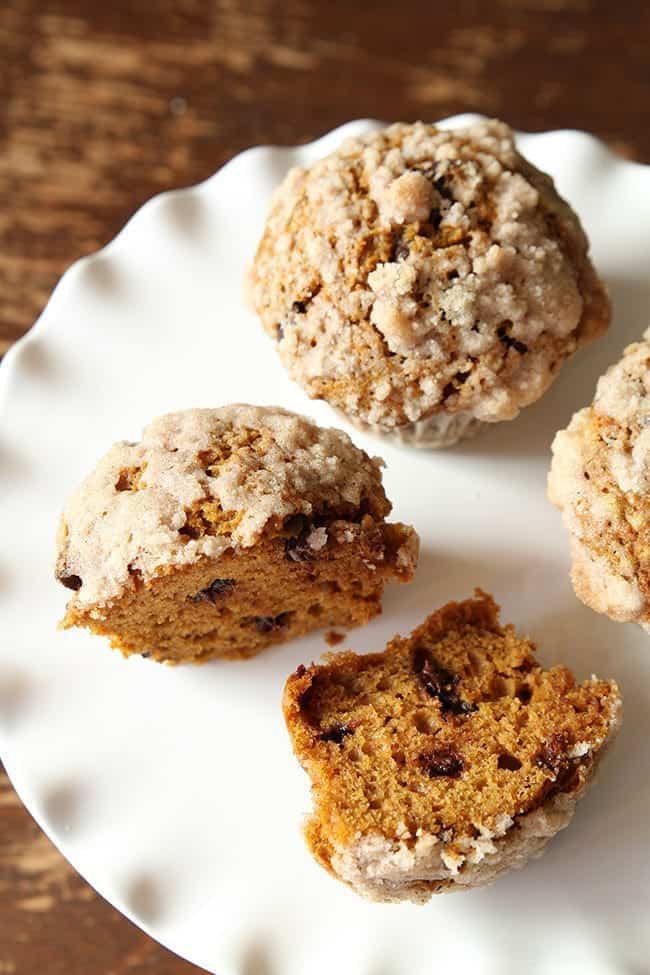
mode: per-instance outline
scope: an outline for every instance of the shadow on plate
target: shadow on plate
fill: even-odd
[[[404,586],[391,585],[386,588],[383,601],[383,614],[377,621],[383,623],[394,615],[408,613],[416,625],[432,612],[451,600],[463,600],[472,596],[476,587],[493,594],[498,603],[505,597],[521,591],[528,585],[531,574],[530,559],[503,551],[496,553],[483,551],[463,557],[445,550],[421,549],[417,572],[412,583]]]
[[[1,667],[0,672],[0,726],[5,731],[14,728],[22,716],[32,695],[32,686],[30,680],[19,670],[9,667]]]
[[[78,785],[70,782],[57,785],[47,791],[43,800],[43,818],[54,831],[70,833],[77,831],[80,823],[80,812],[83,800],[82,793]]]
[[[239,970],[242,975],[280,975],[280,970],[272,963],[267,945],[261,941],[251,941],[245,948],[239,963]]]
[[[199,232],[206,218],[203,201],[194,191],[176,191],[166,196],[157,203],[164,208],[164,215],[174,226],[179,231],[190,236],[194,239]]]
[[[635,926],[641,931],[647,916],[648,904],[646,852],[650,845],[650,780],[647,775],[647,742],[650,736],[650,704],[647,681],[640,679],[646,666],[636,632],[599,616],[575,601],[541,618],[531,629],[556,662],[562,659],[582,675],[592,672],[619,680],[624,700],[624,724],[605,761],[593,789],[579,805],[572,824],[551,842],[543,858],[480,894],[477,906],[482,916],[491,915],[496,923],[505,917],[515,917],[525,901],[527,917],[534,917],[539,930],[552,930],[560,916],[565,924],[587,927],[595,941],[617,956],[624,945],[630,946],[630,932]],[[625,888],[625,897],[617,897],[616,890],[619,884]]]
[[[150,873],[142,873],[136,877],[129,883],[124,897],[125,907],[137,921],[147,926],[160,923],[163,913],[162,900],[160,890],[161,886]]]

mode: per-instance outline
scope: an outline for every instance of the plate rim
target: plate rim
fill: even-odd
[[[118,258],[130,246],[128,236],[149,213],[164,206],[169,200],[188,195],[195,196],[210,193],[217,187],[225,174],[245,160],[266,152],[290,154],[300,149],[309,149],[317,156],[320,145],[373,126],[377,127],[386,124],[377,119],[357,118],[341,124],[305,143],[285,144],[270,143],[252,146],[237,153],[215,172],[198,183],[163,191],[154,195],[137,208],[113,237],[99,249],[77,259],[65,270],[53,288],[43,309],[31,327],[10,346],[0,363],[0,451],[4,438],[5,409],[10,397],[11,379],[20,371],[24,350],[32,343],[47,336],[55,340],[53,308],[57,306],[67,290],[75,285],[75,280],[84,269],[98,262]],[[77,857],[68,855],[65,833],[48,820],[44,812],[25,801],[24,794],[30,788],[23,781],[20,769],[14,762],[4,732],[0,729],[0,756],[10,783],[21,803],[59,853],[79,876],[110,905],[149,937],[175,955],[191,964],[213,971],[201,961],[183,954],[153,931],[154,926],[114,895],[102,889],[103,885],[91,881],[75,861]],[[577,128],[562,128],[531,132],[517,129],[514,136],[529,139],[567,138],[578,140],[606,161],[609,166],[642,173],[650,178],[650,164],[625,158],[597,136]],[[480,113],[466,112],[446,117],[434,123],[446,128],[452,128],[488,117]],[[0,472],[4,466],[0,452]],[[5,476],[10,480],[12,475],[10,470]]]

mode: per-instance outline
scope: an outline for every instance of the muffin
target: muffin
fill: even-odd
[[[511,129],[499,121],[483,121],[462,129],[442,131],[428,124],[398,124],[345,141],[339,150],[309,167],[292,169],[276,192],[249,277],[250,298],[289,373],[314,398],[323,398],[355,424],[418,446],[444,447],[475,431],[482,424],[511,419],[545,392],[564,362],[576,349],[603,333],[611,317],[608,298],[588,256],[588,243],[577,216],[557,193],[551,179],[528,163],[516,150]]]
[[[315,809],[306,826],[306,840],[313,855],[331,874],[371,900],[424,902],[433,894],[484,885],[542,853],[549,840],[568,823],[621,719],[621,701],[616,684],[594,678],[578,685],[565,666],[544,671],[534,657],[534,644],[498,622],[498,608],[492,598],[478,591],[474,600],[449,604],[431,616],[407,638],[396,637],[383,652],[362,656],[349,652],[331,655],[325,664],[300,667],[287,682],[284,701],[285,717],[296,755],[311,778]]]
[[[62,626],[82,626],[107,637],[120,651],[169,662],[201,661],[214,657],[249,657],[270,645],[323,626],[348,627],[364,623],[380,612],[383,587],[388,580],[409,581],[417,562],[418,538],[412,528],[385,520],[391,508],[382,486],[381,461],[356,448],[344,432],[320,428],[307,419],[278,408],[232,405],[217,409],[197,409],[161,416],[145,429],[141,442],[114,444],[68,503],[59,528],[56,576],[72,593]]]
[[[557,434],[552,445],[553,457],[548,486],[550,500],[561,510],[564,523],[569,533],[572,562],[572,581],[577,596],[589,607],[615,620],[636,622],[650,633],[650,328],[641,341],[626,348],[622,358],[599,379],[593,404],[575,413],[567,428]]]

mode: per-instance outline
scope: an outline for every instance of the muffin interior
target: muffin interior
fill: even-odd
[[[213,657],[251,657],[267,646],[323,626],[355,626],[366,622],[381,611],[381,598],[385,582],[392,578],[405,581],[412,575],[413,562],[406,558],[402,546],[410,546],[414,534],[406,526],[375,521],[370,515],[362,515],[357,522],[320,517],[316,527],[304,517],[289,518],[280,534],[271,535],[249,549],[227,551],[217,559],[204,558],[190,565],[164,569],[147,585],[135,574],[132,585],[122,596],[103,607],[87,608],[70,603],[63,626],[84,625],[94,632],[109,636],[112,645],[126,654],[136,653],[166,662],[204,661]],[[204,509],[187,520],[188,532],[205,531],[207,513]]]
[[[560,792],[579,792],[593,765],[594,755],[608,734],[617,697],[616,685],[594,679],[578,685],[565,666],[544,671],[534,657],[534,644],[498,623],[497,608],[492,598],[482,595],[473,600],[449,605],[433,615],[407,639],[396,638],[383,653],[360,656],[350,653],[332,655],[326,664],[298,672],[288,681],[285,711],[297,756],[312,778],[316,810],[307,827],[307,839],[317,857],[327,865],[334,850],[350,845],[357,837],[378,834],[386,838],[417,837],[424,830],[449,841],[462,836],[479,836],[479,829],[495,830],[504,817],[515,820]]]

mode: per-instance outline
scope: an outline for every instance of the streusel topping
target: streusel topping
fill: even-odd
[[[67,504],[59,527],[57,577],[74,591],[77,604],[103,604],[117,595],[136,578],[147,582],[166,567],[197,562],[202,556],[217,557],[229,549],[253,546],[264,532],[280,530],[287,518],[297,515],[313,516],[327,512],[343,517],[361,510],[382,519],[391,509],[381,484],[381,459],[367,457],[342,431],[320,428],[308,419],[277,408],[233,405],[217,409],[197,409],[161,416],[146,428],[140,443],[115,443]],[[316,529],[315,546],[321,541]]]
[[[573,579],[578,595],[591,607],[616,619],[650,623],[650,370],[650,333],[648,329],[643,340],[626,348],[623,357],[600,378],[593,404],[575,414],[566,430],[558,432],[553,444],[553,461],[549,482],[550,499],[561,509],[572,540]]]
[[[426,124],[397,124],[345,142],[336,152],[307,169],[293,169],[276,193],[251,274],[252,300],[291,375],[315,397],[325,398],[354,418],[389,429],[439,413],[469,413],[486,422],[510,418],[544,392],[564,359],[582,343],[605,329],[609,315],[608,300],[588,258],[588,244],[577,217],[557,193],[550,178],[536,170],[516,152],[511,130],[503,123],[488,120],[460,130],[443,131]]]

